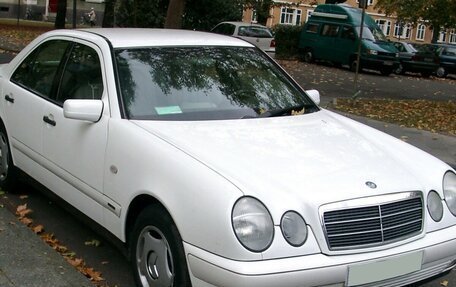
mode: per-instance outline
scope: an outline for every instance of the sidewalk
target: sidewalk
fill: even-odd
[[[40,237],[36,235],[27,227],[16,219],[16,217],[5,207],[0,207],[0,286],[5,287],[82,287],[94,286],[89,280],[68,263],[54,250],[43,242]]]

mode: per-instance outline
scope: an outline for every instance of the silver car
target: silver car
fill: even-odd
[[[261,49],[269,53],[275,53],[275,40],[273,35],[270,29],[262,25],[258,24],[254,24],[242,22],[221,22],[212,29],[211,32],[226,35],[237,37],[247,41],[255,45]]]

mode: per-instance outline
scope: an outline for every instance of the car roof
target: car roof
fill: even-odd
[[[237,21],[224,21],[226,22],[222,22],[217,25],[225,23],[232,24],[238,26],[253,26],[257,27],[268,28],[265,26],[260,24],[254,23],[243,22]]]
[[[161,46],[228,46],[253,47],[253,45],[244,41],[235,38],[217,34],[187,30],[169,29],[132,28],[95,28],[91,29],[71,30],[55,30],[47,33],[50,34],[85,38],[97,35],[105,39],[111,43],[112,47],[117,48]]]

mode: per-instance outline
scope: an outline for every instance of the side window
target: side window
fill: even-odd
[[[224,34],[223,31],[225,24],[221,24],[217,26],[212,30],[212,32],[220,34]]]
[[[324,24],[322,30],[321,34],[324,36],[335,37],[337,37],[339,30],[339,26],[337,25],[328,24]]]
[[[87,46],[77,43],[75,43],[70,53],[69,58],[65,66],[57,98],[57,103],[62,103],[68,99],[101,99],[103,91],[103,86],[101,68],[99,58],[97,52],[93,49]]]
[[[235,26],[227,23],[223,24],[221,24],[214,28],[213,32],[220,34],[229,35],[233,35],[235,28]]]
[[[395,44],[394,42],[394,46],[398,49],[399,52],[405,52],[405,49],[402,44],[396,42]]]
[[[342,27],[341,38],[353,40],[357,39],[356,38],[354,30],[352,27],[344,26]]]
[[[312,33],[318,33],[319,24],[308,24],[306,30],[307,32]]]
[[[449,47],[445,49],[442,53],[442,55],[449,56],[456,56],[456,48],[451,48]]]
[[[15,83],[23,87],[44,97],[51,98],[51,94],[55,76],[67,49],[70,43],[71,42],[60,40],[54,40],[52,41],[48,41],[42,44],[27,57],[19,66],[14,73],[11,80]]]

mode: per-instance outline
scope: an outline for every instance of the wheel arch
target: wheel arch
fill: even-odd
[[[170,213],[164,205],[156,198],[148,194],[140,194],[133,199],[130,204],[126,216],[124,232],[127,246],[129,245],[131,238],[130,238],[135,222],[142,211],[149,206],[155,206],[162,209],[166,211],[172,220],[175,222]]]

